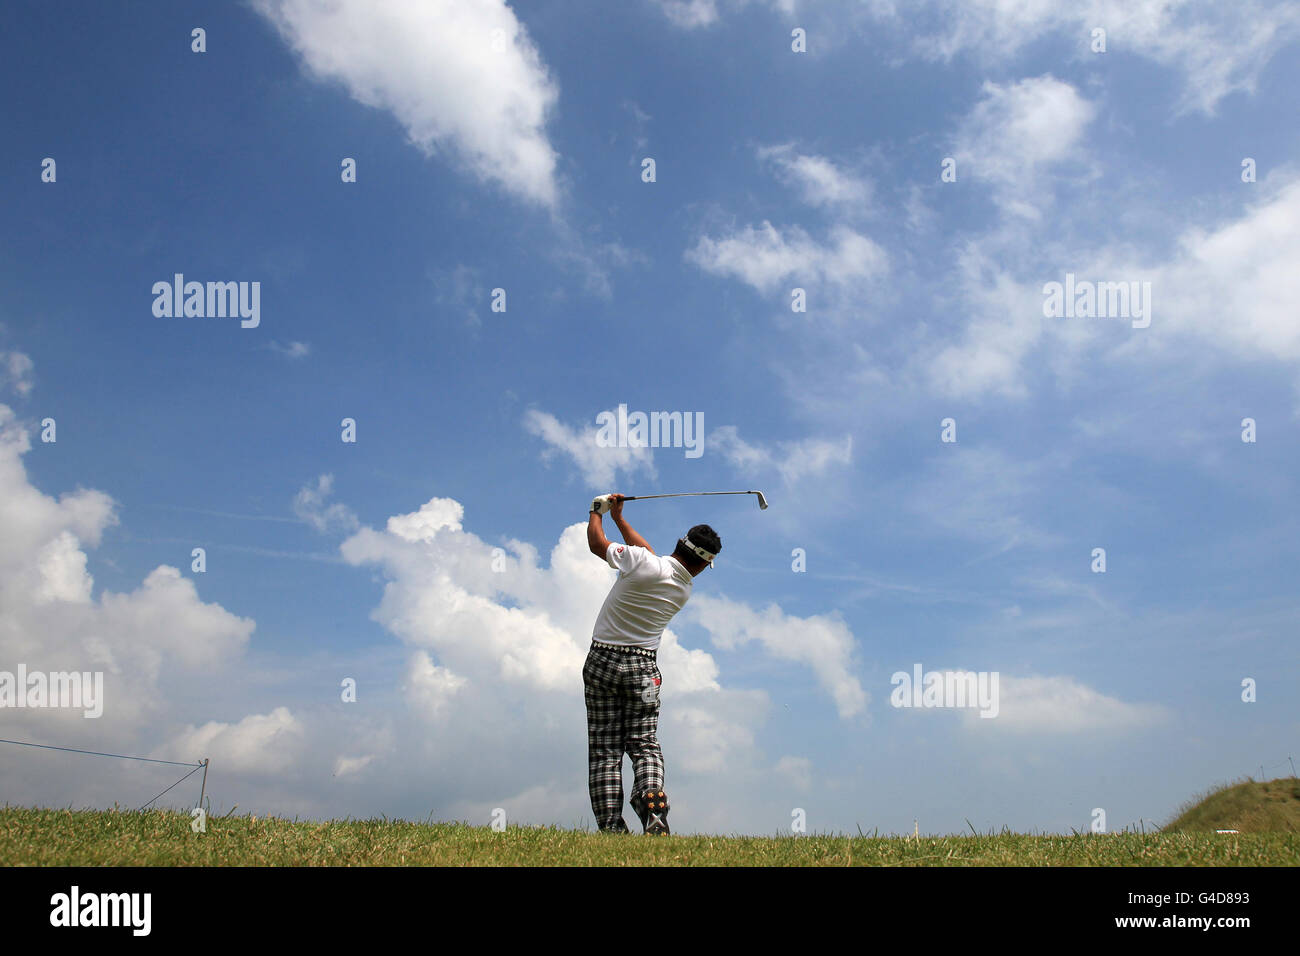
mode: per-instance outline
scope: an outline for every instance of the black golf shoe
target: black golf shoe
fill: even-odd
[[[665,791],[661,788],[651,788],[642,794],[634,793],[629,801],[642,823],[646,835],[669,835],[670,831],[667,820],[667,814],[670,808]]]

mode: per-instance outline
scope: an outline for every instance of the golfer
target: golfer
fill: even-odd
[[[677,543],[670,557],[659,557],[644,538],[622,518],[623,495],[613,494],[592,502],[587,535],[590,550],[619,572],[595,622],[592,644],[583,671],[588,728],[589,789],[592,808],[601,832],[629,832],[623,817],[622,763],[624,752],[633,760],[634,780],[630,802],[647,834],[669,834],[667,815],[669,805],[664,789],[664,763],[657,733],[662,678],[655,657],[664,628],[691,596],[694,578],[711,565],[721,546],[719,536],[707,525],[695,525]],[[606,507],[622,535],[624,544],[611,543],[605,536],[602,515]]]

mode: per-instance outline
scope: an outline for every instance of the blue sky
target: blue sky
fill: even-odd
[[[582,530],[590,495],[761,487],[773,504],[761,514],[747,498],[631,503],[627,517],[657,547],[707,520],[725,548],[665,638],[662,739],[677,830],[787,833],[796,807],[815,831],[1085,828],[1103,807],[1110,829],[1169,817],[1180,802],[1220,780],[1289,773],[1297,730],[1296,470],[1300,457],[1300,186],[1295,6],[1094,2],[1026,7],[1006,0],[836,3],[797,0],[419,4],[262,0],[246,5],[143,4],[66,14],[35,3],[5,6],[4,117],[0,199],[0,669],[105,671],[104,717],[53,709],[0,710],[0,737],[182,760],[211,756],[214,808],[317,817],[381,815],[589,825],[579,668],[611,572],[586,553]],[[109,806],[161,790],[167,770],[0,747],[0,800],[22,804]],[[891,707],[891,674],[914,667],[1000,674],[1000,715]],[[152,286],[178,272],[190,280],[260,282],[261,320],[154,316]],[[1043,286],[1073,273],[1082,281],[1152,283],[1149,327],[1116,316],[1045,318]],[[704,415],[705,449],[598,447],[596,415],[618,407]],[[356,703],[339,699],[344,677],[358,681]],[[357,442],[340,441],[342,419],[357,421]]]

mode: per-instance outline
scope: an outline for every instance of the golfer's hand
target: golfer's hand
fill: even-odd
[[[610,493],[610,513],[613,520],[616,522],[621,521],[624,496],[616,493]]]

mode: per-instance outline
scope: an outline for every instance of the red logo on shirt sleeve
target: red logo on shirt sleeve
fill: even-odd
[[[621,545],[619,548],[618,546],[616,553],[618,554],[622,554],[624,550],[624,549]]]

